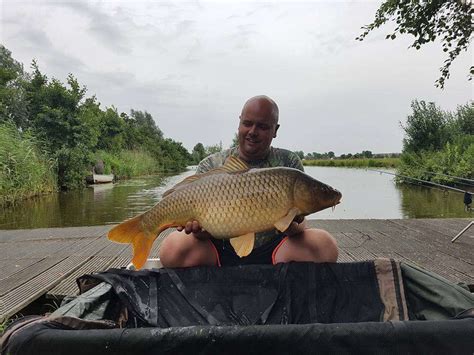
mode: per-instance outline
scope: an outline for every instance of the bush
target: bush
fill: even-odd
[[[85,148],[80,145],[73,148],[60,148],[55,154],[58,166],[58,183],[61,189],[67,190],[80,188],[85,186],[85,177],[90,174],[90,166],[92,165],[93,159],[92,154],[88,152]]]
[[[397,173],[416,178],[427,181],[430,181],[450,186],[461,182],[453,177],[458,177],[472,179],[474,176],[474,142],[464,149],[462,145],[446,143],[444,150],[434,151],[424,151],[420,153],[410,153],[406,152],[401,155],[401,162]]]

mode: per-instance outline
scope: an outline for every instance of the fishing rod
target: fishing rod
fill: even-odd
[[[381,170],[371,169],[366,169],[368,170],[391,175],[408,179],[410,179],[424,183],[429,184],[440,187],[444,189],[452,190],[458,192],[465,194],[465,193],[472,194],[472,192],[470,191],[460,189],[445,185],[433,182],[420,179],[412,177],[394,173],[389,172]]]
[[[474,183],[474,181],[473,179],[469,179],[455,176],[451,176],[446,174],[431,172],[425,171],[421,171],[421,172],[430,174],[434,175],[438,175],[443,176],[460,180],[468,182],[468,185],[470,186],[474,186],[470,184],[469,183]]]
[[[413,180],[443,188],[445,190],[452,190],[456,192],[464,193],[464,197],[463,201],[465,206],[465,210],[467,211],[471,211],[472,209],[471,205],[472,203],[472,196],[473,192],[459,189],[445,185],[424,180],[416,178],[403,175],[375,169],[366,169],[368,170],[377,172],[382,173]]]

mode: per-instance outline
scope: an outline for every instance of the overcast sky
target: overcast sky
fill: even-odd
[[[103,108],[114,105],[120,112],[128,112],[132,109],[150,112],[165,136],[181,142],[190,150],[198,141],[208,146],[222,142],[225,148],[230,145],[237,127],[241,108],[246,99],[254,95],[265,94],[273,98],[280,107],[280,130],[273,146],[309,152],[353,153],[368,150],[379,152],[401,152],[403,134],[399,121],[404,122],[411,111],[410,104],[413,99],[433,101],[447,111],[474,98],[472,83],[467,80],[468,69],[472,62],[472,50],[462,53],[452,66],[451,75],[443,91],[433,86],[445,58],[438,44],[431,44],[418,51],[408,48],[411,42],[408,38],[384,40],[391,27],[379,29],[362,42],[353,40],[361,33],[360,28],[372,20],[381,1],[270,1],[37,1],[1,0],[1,41],[28,70],[32,59],[36,59],[43,74],[65,81],[68,73],[73,73],[88,90],[88,96],[96,95]]]

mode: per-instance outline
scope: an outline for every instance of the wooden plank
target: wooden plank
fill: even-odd
[[[114,268],[118,269],[127,267],[130,262],[130,258],[128,257],[118,257],[107,267],[110,269]]]
[[[0,318],[7,313],[11,315],[49,290],[49,294],[70,294],[76,290],[75,278],[84,274],[111,268],[118,268],[127,266],[131,258],[131,245],[113,243],[106,238],[106,233],[112,226],[91,227],[57,228],[49,229],[14,231],[0,231],[0,313]],[[466,226],[470,219],[459,219],[385,220],[308,220],[309,227],[322,228],[332,233],[338,242],[340,250],[339,262],[370,260],[379,257],[388,257],[407,262],[411,262],[455,282],[462,281],[474,284],[474,237],[474,230],[454,244],[450,242],[450,231],[456,233]],[[175,229],[168,229],[160,235],[154,243],[150,257],[157,257],[163,238]]]
[[[12,260],[7,259],[4,261],[11,263],[5,266],[5,270],[2,270],[2,276],[0,281],[8,277],[12,277],[20,282],[23,282],[28,280],[26,276],[30,270],[33,272],[33,276],[42,271],[41,267],[37,268],[34,265],[44,259],[49,257],[53,257],[56,259],[63,259],[93,241],[93,239],[80,239],[76,240],[71,240],[63,244],[58,244],[59,248],[47,248],[43,250],[42,254],[39,252],[28,255],[28,258]],[[40,255],[40,257],[33,258],[29,257],[36,255]],[[22,274],[18,276],[15,274],[22,272]]]
[[[22,285],[27,282],[33,278],[46,271],[63,260],[65,259],[65,257],[61,258],[50,257],[41,260],[31,265],[27,268],[25,268],[11,276],[1,280],[0,285],[0,296],[4,296],[5,294]]]
[[[0,319],[7,317],[12,315],[40,297],[50,289],[57,285],[62,280],[90,259],[94,253],[99,251],[93,242],[78,251],[73,255],[63,260],[49,269],[45,272],[41,273],[27,282],[9,292],[5,295],[0,297]]]
[[[53,288],[47,292],[46,297],[49,298],[61,299],[67,296],[72,296],[77,295],[78,291],[79,291],[77,286],[76,279],[81,276],[95,272],[98,272],[107,270],[110,264],[114,261],[115,257],[101,256],[94,256],[80,267],[73,272],[66,278]]]
[[[372,232],[371,237],[371,241],[366,247],[375,254],[380,257],[386,256],[390,253],[396,253],[400,259],[412,262],[447,278],[452,281],[456,282],[460,281],[470,283],[474,282],[473,274],[474,268],[470,265],[460,261],[438,250],[434,247],[428,244],[424,244],[416,240],[410,240],[405,238],[401,241],[394,242],[392,237],[384,233],[378,232]]]
[[[357,261],[344,249],[339,249],[339,253],[337,262],[352,262]]]
[[[394,226],[398,225],[404,227],[403,234],[404,236],[418,241],[425,245],[432,245],[443,251],[443,252],[468,263],[474,266],[474,241],[470,241],[467,239],[461,243],[451,243],[450,239],[444,235],[434,231],[423,229],[423,227],[414,223],[409,220],[398,220],[392,222]]]
[[[123,250],[127,245],[112,242],[107,239],[101,237],[96,241],[105,246],[89,260],[63,280],[46,294],[49,297],[61,298],[67,295],[72,295],[72,293],[76,288],[76,279],[82,275],[106,270],[109,266]]]
[[[0,282],[5,279],[18,272],[42,260],[42,258],[23,258],[21,259],[13,259],[3,260],[0,266],[1,274],[0,278]]]
[[[0,243],[9,242],[27,241],[51,239],[59,239],[85,237],[94,237],[105,236],[106,234],[114,225],[103,225],[99,226],[77,227],[55,228],[25,229],[17,230],[0,230]]]

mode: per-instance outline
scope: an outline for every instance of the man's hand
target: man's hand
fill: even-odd
[[[198,239],[203,240],[210,239],[211,235],[201,227],[198,221],[194,220],[192,221],[188,221],[185,226],[178,226],[177,229],[179,232],[183,231],[183,229],[186,234],[191,234]]]
[[[297,216],[292,222],[284,233],[286,235],[290,237],[297,234],[301,233],[307,228],[306,223],[304,216]]]

